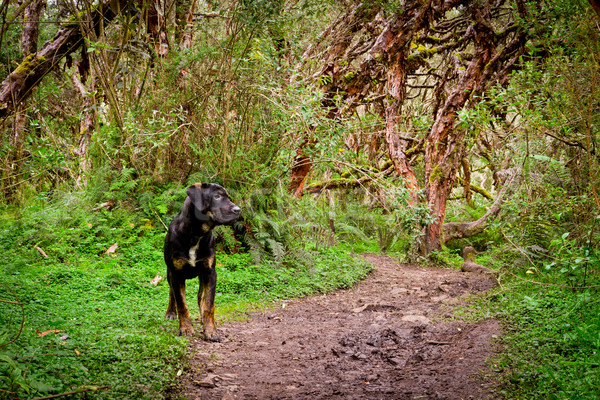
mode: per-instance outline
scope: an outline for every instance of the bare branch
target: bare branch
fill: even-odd
[[[14,292],[8,285],[4,284],[3,284],[12,294],[16,300],[16,301],[12,302],[14,301],[2,300],[3,304],[4,303],[14,304],[20,306],[22,315],[20,327],[16,335],[9,341],[5,343],[0,344],[0,348],[8,345],[14,342],[18,339],[22,332],[24,326],[25,320],[25,312],[23,303],[20,302],[17,296]]]
[[[15,107],[29,96],[45,75],[49,72],[59,63],[62,58],[71,53],[81,46],[83,39],[82,32],[75,16],[61,27],[52,40],[47,41],[39,51],[26,57],[21,63],[0,85],[0,118],[5,117],[14,111]],[[132,0],[122,0],[119,9],[115,10],[111,7],[112,0],[105,0],[97,6],[93,8],[89,17],[93,22],[92,29],[100,29],[101,23],[108,22],[114,19],[119,11],[125,8]]]

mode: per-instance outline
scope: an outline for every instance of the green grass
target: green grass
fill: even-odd
[[[536,265],[515,263],[515,256],[499,248],[478,258],[479,262],[499,271],[501,286],[484,296],[470,308],[469,312],[482,318],[497,317],[503,322],[504,334],[501,340],[501,353],[491,361],[495,370],[501,371],[499,392],[505,399],[549,399],[553,400],[574,399],[584,399],[597,400],[600,386],[600,298],[598,294],[599,276],[597,272],[600,266],[595,256],[588,256],[589,265],[584,269],[578,254],[555,250],[550,258],[536,261]],[[572,289],[568,287],[585,285],[589,288]]]
[[[557,252],[549,259],[539,261],[535,267],[528,264],[519,267],[513,266],[515,257],[504,249],[494,249],[478,257],[477,262],[492,268],[498,272],[501,285],[486,293],[469,297],[469,304],[454,309],[451,318],[472,322],[480,321],[490,318],[498,318],[502,322],[503,336],[497,341],[499,354],[490,360],[494,373],[488,378],[498,380],[497,395],[501,398],[513,400],[534,400],[543,399],[556,400],[579,399],[597,400],[600,386],[600,299],[598,292],[600,283],[597,259],[590,256],[586,279],[577,256],[571,257],[573,262],[563,253]],[[568,286],[586,283],[588,288],[573,289]],[[546,268],[545,265],[557,265],[561,268]]]
[[[6,210],[0,222],[0,257],[4,262],[0,279],[0,300],[22,302],[26,321],[21,331],[21,306],[0,301],[0,344],[7,343],[18,334],[16,342],[0,347],[0,399],[30,398],[76,390],[84,385],[109,386],[108,390],[89,392],[88,397],[100,399],[156,399],[177,397],[178,374],[188,365],[187,340],[177,336],[177,322],[163,319],[169,297],[166,278],[156,286],[149,283],[156,274],[166,276],[162,253],[165,229],[139,212],[120,206],[111,211],[93,211],[73,194],[53,201],[38,202],[15,215],[14,211]],[[278,299],[303,296],[349,286],[366,276],[372,267],[343,246],[317,250],[309,248],[302,249],[303,257],[312,261],[268,262],[253,266],[249,254],[217,254],[217,324],[243,316],[247,310],[263,307]],[[197,281],[188,283],[187,295],[193,319],[199,318],[196,303]],[[115,242],[118,246],[113,254],[105,253]],[[36,248],[42,249],[49,258],[44,258]],[[42,336],[37,333],[57,330]]]
[[[521,282],[512,282],[512,291],[497,296],[491,305],[505,322],[505,335],[503,339],[503,352],[495,362],[503,371],[503,392],[506,398],[515,399],[598,399],[598,388],[600,388],[600,299],[595,291],[574,292],[570,290],[551,287],[534,287],[530,284]]]

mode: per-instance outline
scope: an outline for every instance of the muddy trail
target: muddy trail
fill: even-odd
[[[253,314],[245,321],[228,323],[219,327],[223,339],[221,343],[210,343],[197,339],[192,341],[193,358],[191,371],[184,376],[184,399],[494,399],[493,388],[483,377],[490,370],[485,360],[494,355],[494,340],[502,334],[498,322],[492,319],[474,323],[449,319],[453,309],[467,297],[490,288],[495,284],[489,277],[465,273],[455,270],[399,264],[387,256],[364,255],[376,268],[367,279],[350,289],[284,303],[267,312]]]

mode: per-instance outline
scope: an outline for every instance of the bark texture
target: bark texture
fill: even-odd
[[[155,48],[155,51],[158,56],[163,57],[167,55],[169,51],[169,46],[167,38],[166,26],[167,2],[165,1],[154,0],[149,2],[148,6],[145,10],[145,19],[147,31],[150,35]]]
[[[347,12],[325,30],[317,42],[305,52],[305,59],[314,59],[316,54],[322,54],[322,67],[314,76],[326,91],[325,105],[332,115],[339,116],[354,112],[358,107],[370,108],[382,118],[384,128],[382,137],[387,155],[410,193],[409,204],[417,203],[423,186],[426,201],[437,220],[427,227],[418,247],[424,255],[440,248],[443,241],[443,227],[448,197],[458,179],[457,172],[462,163],[465,174],[464,184],[467,201],[471,198],[470,170],[465,148],[467,127],[457,125],[459,111],[478,103],[489,87],[495,84],[506,85],[511,72],[519,67],[519,57],[524,54],[528,34],[518,20],[528,12],[523,0],[504,0],[473,2],[457,0],[426,0],[422,1],[404,1],[401,8],[392,5],[363,1],[349,6]],[[413,132],[403,128],[411,126],[403,114],[412,98],[419,98],[419,104],[427,104],[434,121],[425,136],[419,137]],[[425,165],[425,179],[420,185],[410,161],[418,154],[423,154]],[[514,14],[505,12],[512,7]]]
[[[444,103],[431,130],[425,152],[425,171],[427,202],[437,221],[426,227],[421,247],[421,252],[427,254],[440,248],[442,243],[442,227],[445,216],[448,196],[456,180],[458,165],[462,157],[462,150],[461,145],[464,135],[464,129],[455,129],[457,114],[465,105],[470,96],[482,82],[485,67],[494,55],[494,33],[489,20],[489,4],[481,8],[474,6],[472,12],[475,23],[471,27],[474,38],[474,54],[466,70]]]
[[[15,111],[16,106],[27,98],[43,77],[55,67],[64,57],[78,49],[83,42],[83,37],[77,20],[77,16],[73,16],[68,22],[64,23],[62,27],[51,40],[47,41],[38,51],[27,56],[15,70],[10,73],[0,86],[0,118],[4,117]],[[130,4],[131,0],[123,0],[115,5],[115,0],[103,0],[98,6],[94,8],[89,16],[94,30],[99,31],[101,25],[111,21],[125,8]]]
[[[312,165],[312,161],[308,154],[309,150],[314,146],[314,139],[306,137],[297,149],[291,173],[291,179],[289,187],[289,191],[297,198],[301,197]]]
[[[12,122],[12,127],[9,140],[11,147],[11,152],[8,158],[8,167],[11,172],[8,177],[8,184],[5,194],[9,199],[15,193],[20,185],[18,177],[23,157],[23,144],[25,140],[27,128],[27,105],[25,100],[17,106]],[[28,56],[37,50],[39,27],[39,21],[40,15],[45,5],[45,1],[41,0],[35,0],[30,2],[21,2],[19,6],[25,6],[23,13],[23,28],[21,34],[21,49],[24,56]]]
[[[197,0],[188,0],[177,4],[176,13],[177,28],[176,39],[182,49],[190,49],[192,45],[193,33],[193,19],[196,8]]]
[[[21,37],[22,52],[24,56],[35,53],[37,50],[39,26],[39,19],[42,11],[46,4],[45,0],[35,0],[24,10],[23,21],[23,27]]]
[[[514,188],[515,184],[518,180],[520,175],[514,171],[510,171],[509,176],[507,176],[493,204],[483,216],[477,220],[470,222],[457,222],[445,223],[442,228],[443,232],[443,238],[445,243],[455,239],[460,239],[473,236],[482,232],[487,225],[488,221],[498,216],[501,210],[503,204]]]

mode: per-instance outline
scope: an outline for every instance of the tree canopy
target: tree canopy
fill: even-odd
[[[66,184],[82,186],[99,173],[124,173],[145,181],[184,180],[195,172],[257,187],[288,181],[288,189],[298,197],[336,187],[364,187],[370,195],[389,187],[400,190],[407,207],[428,209],[429,217],[417,242],[419,253],[430,254],[448,241],[480,232],[490,218],[498,216],[504,200],[525,177],[531,180],[531,163],[554,162],[564,166],[570,178],[565,190],[588,190],[596,204],[597,43],[595,2],[526,3],[520,0],[471,2],[463,1],[364,1],[332,2],[240,1],[205,4],[195,0],[70,2],[46,3],[42,0],[2,3],[2,63],[5,67],[0,93],[0,115],[4,134],[2,184],[6,202],[17,201],[28,193]],[[489,212],[468,225],[444,224],[453,193],[461,193],[469,205],[477,194],[496,201],[488,204]]]

